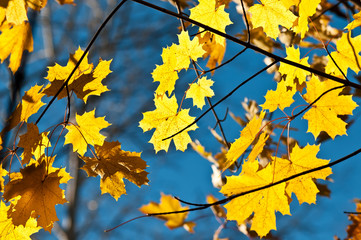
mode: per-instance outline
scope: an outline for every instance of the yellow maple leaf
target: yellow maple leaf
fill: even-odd
[[[69,91],[73,91],[76,93],[77,97],[81,99],[86,103],[89,96],[94,95],[100,96],[103,92],[110,91],[107,87],[102,84],[102,80],[104,80],[111,71],[109,67],[112,60],[108,61],[100,59],[97,66],[93,71],[93,64],[88,64],[87,54],[77,69],[68,83],[68,87]],[[79,48],[75,53],[70,55],[69,61],[65,67],[63,67],[57,64],[53,67],[49,67],[48,76],[46,77],[51,83],[44,89],[44,93],[48,96],[55,96],[55,95],[64,83],[84,52]],[[64,88],[57,98],[60,99],[67,97],[67,92]]]
[[[294,102],[293,97],[296,92],[296,88],[292,88],[292,90],[288,90],[287,88],[286,81],[281,80],[283,81],[278,82],[277,85],[277,89],[275,90],[268,90],[265,96],[265,100],[266,99],[264,104],[260,105],[263,109],[267,109],[271,112],[275,111],[278,108],[282,110],[287,107],[288,107]]]
[[[225,5],[221,5],[216,8],[216,0],[199,0],[199,4],[193,8],[190,9],[190,18],[224,33],[225,33],[225,29],[227,25],[233,24],[229,17],[229,14],[224,11]],[[217,35],[214,36],[215,43],[223,45],[225,44],[224,37]],[[204,32],[200,27],[201,37],[203,37],[208,31]]]
[[[280,33],[278,25],[280,25],[286,28],[290,29],[293,25],[297,17],[290,11],[285,7],[281,1],[277,0],[263,0],[261,4],[256,4],[249,9],[249,11],[251,14],[251,21],[254,28],[262,27],[265,33],[271,38],[276,39]]]
[[[361,12],[354,14],[353,17],[355,19],[344,28],[347,29],[350,31],[355,28],[359,26],[361,26]]]
[[[27,12],[25,0],[8,0],[7,3],[8,1],[6,8],[6,20],[10,23],[17,25],[22,24],[23,22],[28,20],[27,16]],[[5,6],[0,6],[3,7]]]
[[[28,122],[28,120],[33,114],[37,113],[40,108],[44,105],[46,104],[41,101],[41,100],[44,95],[45,95],[41,90],[43,86],[43,85],[40,86],[36,85],[30,88],[30,90],[26,91],[22,99],[21,103],[19,103],[14,111],[8,120],[8,124],[6,128],[2,131],[8,131],[15,127],[16,126],[21,122]]]
[[[8,201],[19,196],[21,197],[16,203],[13,208],[15,211],[10,212],[8,216],[12,218],[12,222],[17,226],[21,224],[25,226],[30,216],[37,218],[38,226],[42,227],[47,231],[51,231],[54,222],[58,220],[55,209],[55,204],[63,204],[67,202],[64,196],[64,191],[59,186],[60,182],[63,177],[69,178],[69,176],[60,175],[60,168],[54,168],[51,172],[46,166],[46,161],[41,161],[41,164],[31,164],[20,170],[21,178],[12,178],[10,182],[5,187],[3,198]]]
[[[337,41],[336,45],[337,47],[337,51],[331,52],[331,55],[334,60],[343,73],[347,75],[348,68],[352,69],[357,75],[361,69],[360,65],[361,63],[361,56],[358,54],[361,50],[361,35],[355,36],[357,37],[352,38],[350,32],[346,33],[343,33],[341,38]],[[343,76],[340,71],[329,56],[327,56],[328,62],[325,69],[326,72],[338,76]]]
[[[24,148],[24,151],[22,155],[22,163],[25,164],[29,163],[30,159],[34,156],[35,159],[39,159],[44,153],[46,148],[51,146],[50,142],[47,136],[48,132],[39,133],[39,130],[37,126],[33,123],[29,123],[28,125],[27,123],[27,132],[24,134],[20,136],[20,139],[18,143],[18,146]]]
[[[254,116],[241,132],[240,136],[235,142],[231,144],[231,146],[226,155],[227,159],[223,167],[223,171],[229,168],[247,149],[252,143],[255,139],[259,132],[260,132],[263,119],[265,115],[265,112],[261,112],[259,116],[257,115]]]
[[[266,132],[263,132],[259,137],[258,141],[257,142],[252,149],[247,158],[249,162],[251,161],[255,161],[258,155],[261,154],[262,150],[263,150],[267,140],[268,140],[269,136]]]
[[[177,70],[184,69],[188,69],[190,63],[190,59],[194,60],[195,62],[198,58],[202,57],[205,52],[202,47],[203,46],[199,44],[198,38],[194,38],[191,42],[189,35],[187,31],[182,31],[178,36],[179,41],[179,45],[175,45],[178,46],[174,49],[175,53],[175,56],[177,60],[177,64],[176,68]]]
[[[169,99],[165,94],[161,97],[155,96],[154,100],[156,109],[152,111],[150,111],[143,113],[143,119],[139,122],[139,126],[143,129],[144,132],[148,131],[154,128],[156,129],[150,141],[149,142],[153,144],[156,152],[164,149],[167,153],[171,140],[173,139],[176,149],[183,151],[186,150],[188,144],[192,141],[188,134],[188,131],[194,130],[199,127],[195,124],[190,127],[172,138],[163,141],[162,139],[166,138],[176,133],[180,130],[184,128],[193,122],[195,118],[189,116],[189,109],[183,109],[178,112],[178,106],[176,98],[174,95]]]
[[[193,105],[196,106],[201,109],[205,105],[205,101],[204,98],[206,97],[210,97],[214,96],[214,92],[211,88],[214,82],[213,81],[206,78],[207,77],[203,77],[199,79],[197,83],[192,83],[187,91],[186,96],[186,98],[192,98],[193,100]]]
[[[230,201],[225,207],[227,210],[227,220],[235,220],[241,225],[246,219],[254,213],[251,229],[257,232],[257,234],[261,237],[265,236],[272,229],[276,229],[276,219],[275,212],[279,210],[283,215],[290,214],[288,199],[285,193],[286,182],[255,192],[238,197]],[[227,196],[233,195],[261,187],[270,184],[274,182],[274,174],[273,167],[269,164],[263,169],[258,171],[259,165],[258,161],[254,161],[250,162],[246,162],[242,167],[242,171],[239,176],[235,176],[227,177],[227,183],[221,188],[220,192]]]
[[[86,112],[82,115],[76,114],[76,121],[77,125],[73,124],[66,126],[66,128],[69,132],[65,136],[64,145],[72,143],[73,147],[73,151],[83,156],[87,150],[87,144],[94,145],[98,145],[102,146],[106,137],[100,134],[100,130],[107,127],[111,125],[105,119],[105,117],[101,117],[95,118],[95,109],[89,112]]]
[[[305,34],[308,30],[308,18],[315,14],[317,6],[320,4],[321,0],[301,0],[300,4],[299,5],[299,13],[298,24],[295,28],[294,26],[294,31],[301,34],[301,39],[303,39],[305,35]]]
[[[30,24],[27,22],[20,23],[22,24],[12,26],[11,24],[6,24],[1,27],[0,42],[0,56],[1,64],[10,54],[10,62],[9,67],[14,74],[20,66],[22,57],[23,51],[27,50],[29,52],[33,52],[33,39]]]
[[[319,151],[319,145],[308,145],[301,149],[296,143],[290,155],[290,159],[277,158],[273,163],[275,167],[275,181],[281,180],[304,171],[312,169],[328,164],[329,160],[320,159],[316,157],[316,156]],[[321,179],[325,180],[332,172],[331,168],[325,168],[325,169],[304,175],[292,180],[288,181],[287,180],[286,189],[287,194],[291,197],[291,193],[295,193],[300,204],[304,202],[310,203],[316,203],[316,196],[319,191],[313,179]]]
[[[140,187],[142,185],[148,183],[147,172],[144,170],[147,166],[145,161],[140,157],[141,153],[122,151],[119,141],[111,142],[104,141],[103,146],[95,145],[94,147],[97,157],[80,157],[86,164],[81,168],[86,171],[89,177],[95,177],[99,175],[101,177],[100,186],[102,194],[107,193],[111,194],[117,201],[121,195],[126,193],[125,186],[123,179],[124,178]]]
[[[38,232],[38,231],[42,228],[37,226],[37,222],[35,218],[30,217],[26,222],[26,223],[23,227],[23,225],[16,226],[12,223],[12,219],[8,217],[8,212],[10,208],[10,206],[6,206],[4,202],[0,199],[0,239],[5,240],[31,240],[30,236],[34,233]]]
[[[152,202],[139,208],[140,211],[145,214],[159,213],[168,212],[180,211],[190,209],[187,207],[182,207],[179,201],[170,195],[166,195],[161,193],[160,203]],[[188,211],[183,213],[169,214],[154,216],[167,222],[165,224],[169,229],[173,229],[184,226],[187,231],[193,232],[193,228],[196,224],[192,222],[185,222],[188,215]],[[191,227],[189,231],[189,227]]]
[[[306,82],[306,76],[311,74],[309,72],[292,66],[284,63],[280,64],[279,72],[284,75],[286,75],[286,86],[290,86],[290,87],[294,88],[296,82],[299,86],[300,85],[305,82]],[[303,65],[307,67],[311,67],[308,63],[308,57],[307,57],[300,59],[300,52],[298,47],[298,49],[291,46],[286,48],[286,52],[287,56],[286,59]],[[295,80],[297,79],[298,81]]]
[[[155,92],[159,95],[163,95],[166,91],[170,96],[175,87],[175,83],[178,78],[178,74],[177,72],[171,64],[164,64],[162,65],[157,65],[155,69],[152,73],[152,76],[154,80],[154,82],[160,82],[159,86],[158,87]]]
[[[340,95],[343,89],[344,88],[340,88],[329,92],[320,99],[304,114],[303,118],[308,120],[308,132],[312,133],[316,139],[321,131],[325,131],[333,140],[336,135],[346,135],[346,127],[347,123],[337,116],[340,115],[352,115],[352,111],[358,106],[352,99],[352,95]],[[341,85],[340,84],[330,80],[326,80],[322,82],[316,77],[313,75],[309,82],[307,82],[307,93],[302,96],[309,103],[311,103],[318,98],[321,94],[330,89]]]

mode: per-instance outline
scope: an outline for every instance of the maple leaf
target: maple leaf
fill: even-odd
[[[162,65],[157,65],[155,69],[152,73],[152,76],[154,80],[154,82],[160,82],[159,86],[158,87],[155,92],[159,95],[163,95],[166,91],[170,96],[175,87],[175,83],[178,78],[178,74],[177,72],[172,65],[168,64],[164,64]]]
[[[155,202],[151,202],[147,205],[145,205],[138,209],[143,213],[146,214],[170,212],[188,210],[188,207],[182,207],[179,201],[170,195],[168,195],[161,193],[161,198],[159,204]],[[170,229],[174,229],[183,226],[188,232],[193,232],[193,228],[196,224],[193,222],[184,222],[188,215],[188,212],[182,212],[184,213],[168,214],[155,216],[155,217],[166,221],[165,225]]]
[[[277,0],[263,0],[261,4],[256,4],[249,9],[249,11],[251,14],[251,21],[254,28],[262,27],[265,33],[271,38],[276,39],[280,33],[278,25],[280,25],[286,28],[290,29],[297,18],[296,16],[283,5],[281,1]]]
[[[336,45],[338,50],[330,53],[332,57],[338,66],[346,76],[348,68],[352,69],[357,75],[361,69],[360,65],[361,63],[361,56],[358,54],[361,50],[360,45],[361,47],[361,35],[355,36],[357,37],[352,38],[350,32],[347,33],[343,33],[341,38],[337,41]],[[325,69],[326,73],[334,74],[338,76],[343,76],[340,71],[329,56],[327,56],[328,62]]]
[[[156,109],[152,111],[150,111],[143,113],[143,119],[139,122],[139,126],[143,129],[144,132],[148,131],[154,128],[156,129],[150,141],[148,142],[153,143],[155,151],[165,150],[167,153],[171,140],[173,139],[176,149],[183,151],[187,148],[188,143],[192,141],[188,134],[188,131],[194,130],[199,127],[195,124],[170,139],[164,140],[161,140],[172,135],[176,133],[187,126],[193,122],[195,118],[189,116],[189,109],[181,109],[178,113],[178,106],[176,98],[174,95],[170,98],[164,95],[160,97],[155,96],[154,100]]]
[[[348,29],[350,32],[353,28],[354,29],[359,26],[361,26],[361,12],[357,13],[353,15],[354,21],[353,21],[346,26],[345,29]]]
[[[275,181],[281,180],[304,171],[309,170],[328,164],[330,160],[325,160],[317,158],[316,156],[319,151],[319,145],[308,145],[302,149],[296,143],[290,155],[290,159],[284,159],[278,158],[274,161],[275,171]],[[300,204],[304,202],[310,203],[316,203],[316,196],[319,191],[313,179],[321,179],[325,180],[332,172],[331,168],[330,167],[311,173],[299,177],[286,182],[286,191],[289,196],[291,196],[292,192],[295,193]]]
[[[23,23],[28,20],[27,15],[27,11],[26,7],[25,2],[24,0],[8,0],[7,3],[8,1],[6,8],[6,20],[10,23],[17,25],[19,25]],[[0,6],[3,7],[5,6]]]
[[[267,140],[268,140],[269,136],[266,132],[263,132],[259,137],[258,141],[257,142],[252,149],[247,158],[249,162],[251,161],[255,161],[258,155],[261,154],[262,150],[263,150]]]
[[[144,170],[147,166],[145,161],[140,157],[140,153],[124,151],[122,150],[119,142],[110,142],[104,141],[103,146],[95,145],[94,147],[97,157],[98,158],[84,157],[80,157],[86,164],[81,168],[86,171],[89,177],[95,177],[99,175],[101,177],[100,186],[102,194],[107,193],[111,194],[117,201],[121,195],[126,193],[125,186],[123,178],[135,184],[139,187],[144,184],[148,184],[147,172]]]
[[[265,96],[265,102],[263,105],[259,105],[264,109],[266,109],[271,112],[275,111],[278,108],[282,110],[287,107],[288,107],[294,102],[293,97],[296,92],[296,88],[292,88],[292,90],[288,90],[287,88],[286,81],[281,81],[277,83],[277,89],[275,90],[268,90]]]
[[[233,143],[232,143],[230,148],[226,155],[227,159],[227,160],[223,167],[223,171],[229,168],[246,150],[252,143],[257,136],[260,131],[263,119],[265,115],[265,112],[261,112],[259,116],[255,115],[251,120],[245,127],[241,132],[240,137]]]
[[[88,64],[87,54],[68,83],[68,87],[69,91],[73,91],[76,93],[77,97],[81,99],[86,103],[89,96],[94,95],[100,96],[103,92],[110,91],[107,87],[102,84],[102,80],[104,80],[111,71],[109,67],[112,60],[106,61],[100,59],[97,66],[93,71],[93,64]],[[66,80],[78,61],[84,52],[79,48],[75,53],[70,55],[69,61],[65,67],[63,67],[57,64],[53,67],[49,67],[48,76],[46,77],[51,83],[44,89],[44,93],[48,96],[55,96],[55,95]],[[67,97],[67,92],[64,88],[57,98],[60,99]]]
[[[21,104],[20,102],[8,120],[8,124],[4,130],[2,131],[8,131],[15,127],[16,126],[21,122],[28,122],[28,120],[33,114],[37,113],[40,108],[44,105],[46,104],[41,101],[41,100],[44,95],[45,95],[41,90],[43,86],[43,85],[40,86],[36,85],[32,87],[28,91],[27,90],[22,98]]]
[[[286,75],[286,86],[290,86],[290,87],[294,88],[296,82],[299,86],[300,85],[305,82],[306,82],[306,76],[311,74],[309,72],[292,66],[284,63],[280,64],[279,72],[284,75]],[[287,47],[286,50],[287,57],[285,58],[288,60],[298,63],[307,67],[311,67],[308,63],[308,57],[307,57],[300,59],[300,52],[298,47],[298,49],[293,47]],[[295,80],[297,79],[298,81]]]
[[[304,114],[303,118],[308,120],[308,132],[312,133],[316,139],[319,135],[321,131],[325,131],[333,140],[336,135],[346,135],[346,125],[348,124],[336,115],[352,115],[352,111],[358,106],[352,99],[352,95],[340,95],[343,89],[344,88],[340,88],[329,92],[320,99]],[[309,82],[307,82],[307,93],[302,96],[307,101],[305,102],[311,103],[318,98],[321,94],[330,89],[341,85],[340,84],[330,80],[326,80],[322,82],[316,77],[313,75]]]
[[[54,222],[58,220],[55,209],[55,204],[63,204],[67,202],[64,196],[64,191],[59,186],[60,182],[63,177],[69,179],[68,173],[64,172],[67,175],[60,175],[60,168],[52,168],[52,172],[47,167],[46,161],[39,160],[40,164],[35,163],[27,166],[23,169],[20,170],[21,178],[12,178],[10,182],[5,187],[4,195],[3,196],[6,201],[10,201],[12,199],[21,196],[14,206],[14,210],[8,213],[12,220],[13,224],[17,226],[21,224],[25,226],[30,216],[37,218],[38,226],[44,227],[44,230],[51,232],[52,227]]]
[[[225,207],[227,210],[227,220],[235,220],[241,225],[246,219],[254,213],[251,229],[257,232],[260,237],[265,236],[272,229],[276,229],[276,220],[275,211],[280,211],[283,215],[290,214],[288,199],[285,193],[286,182],[255,192],[238,197],[230,201]],[[239,176],[235,176],[227,177],[227,183],[221,188],[220,192],[227,196],[233,195],[261,187],[270,184],[274,182],[274,174],[273,167],[269,164],[263,169],[258,171],[259,165],[258,161],[253,161],[249,162],[245,162],[242,167],[242,171]]]
[[[73,146],[73,151],[77,152],[81,155],[84,155],[87,150],[87,144],[94,145],[103,145],[104,141],[106,137],[99,133],[101,129],[106,128],[111,125],[105,119],[105,117],[101,117],[95,118],[95,109],[89,112],[86,112],[82,115],[76,114],[76,121],[77,125],[73,124],[66,126],[66,128],[69,132],[65,136],[64,145],[71,143]]]
[[[197,83],[192,83],[187,91],[186,96],[186,98],[192,98],[193,100],[193,105],[196,106],[201,109],[205,105],[205,101],[204,98],[206,97],[210,97],[214,96],[214,92],[211,88],[214,82],[213,81],[206,78],[207,77],[203,77],[199,79]]]
[[[299,13],[298,24],[295,28],[294,26],[294,31],[301,34],[301,39],[303,39],[305,35],[305,34],[308,30],[308,18],[315,14],[316,12],[317,6],[320,4],[321,0],[302,0],[299,5]]]
[[[203,48],[206,52],[203,55],[204,60],[205,58],[209,57],[208,61],[206,65],[209,69],[212,69],[221,64],[225,53],[226,47],[226,41],[224,38],[224,44],[220,44],[215,42],[215,40],[210,37],[210,33],[206,33],[202,38],[199,34],[197,36],[199,40],[199,43],[202,44]],[[213,76],[214,72],[214,70],[211,72]]]
[[[10,208],[10,206],[6,206],[4,202],[0,199],[0,239],[5,240],[31,240],[30,236],[34,233],[38,232],[38,231],[42,228],[37,226],[37,222],[36,219],[31,217],[27,220],[25,225],[23,227],[22,225],[16,226],[12,223],[12,219],[8,217],[8,212]]]
[[[27,133],[24,134],[20,136],[20,140],[19,141],[18,146],[24,148],[24,151],[22,155],[22,163],[25,164],[29,163],[30,159],[34,156],[35,159],[39,159],[44,153],[46,147],[51,147],[51,146],[50,142],[47,136],[48,132],[39,133],[38,127],[34,123],[31,123],[27,124]]]
[[[229,18],[229,14],[224,11],[225,5],[221,5],[216,8],[216,0],[199,0],[199,4],[193,8],[190,9],[190,18],[215,29],[221,32],[225,33],[225,27],[233,23]],[[223,37],[215,34],[214,38],[215,42],[224,46],[225,42]],[[203,29],[199,29],[202,38],[208,31],[204,32]]]
[[[27,22],[20,23],[22,24],[12,26],[11,24],[6,24],[1,27],[0,44],[0,56],[1,64],[10,54],[10,62],[9,67],[14,74],[20,66],[22,57],[23,51],[27,50],[29,52],[33,52],[33,39],[30,24]]]

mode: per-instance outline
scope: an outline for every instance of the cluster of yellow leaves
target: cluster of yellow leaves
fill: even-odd
[[[23,150],[20,158],[23,168],[18,172],[9,174],[6,170],[1,167],[0,178],[0,187],[4,199],[8,204],[1,202],[0,229],[0,239],[29,239],[30,235],[41,228],[50,232],[53,226],[54,222],[58,220],[54,205],[67,203],[63,191],[60,187],[62,183],[66,184],[71,177],[63,168],[56,168],[52,166],[56,157],[48,156],[46,149],[51,147],[51,139],[48,138],[50,132],[40,132],[37,125],[29,121],[30,117],[37,113],[45,104],[42,100],[44,96],[54,97],[65,82],[84,52],[79,48],[75,53],[70,55],[70,59],[65,67],[58,65],[49,68],[47,78],[51,82],[45,87],[36,85],[26,92],[9,119],[3,131],[9,131],[18,126],[26,125],[26,132],[19,137],[15,152],[18,148]],[[109,193],[117,200],[121,195],[126,193],[123,178],[139,186],[148,183],[145,161],[141,159],[140,153],[128,152],[120,149],[120,142],[105,142],[106,137],[99,132],[110,125],[103,117],[95,117],[95,109],[82,115],[75,113],[75,122],[66,122],[61,125],[68,130],[65,136],[64,144],[72,144],[74,152],[78,153],[85,163],[83,168],[91,177],[100,176],[101,180],[100,186],[102,193]],[[100,59],[98,66],[94,68],[93,63],[88,63],[87,55],[67,83],[70,96],[74,94],[86,103],[89,96],[94,95],[99,95],[109,89],[102,84],[102,80],[111,72],[109,68],[111,61],[104,61]],[[93,157],[85,157],[89,146],[93,146],[95,151],[92,151]],[[58,96],[58,100],[68,96],[68,92],[64,89]],[[5,182],[3,176],[9,176],[9,180]]]
[[[316,195],[319,191],[314,183],[313,179],[324,179],[332,173],[330,167],[311,174],[304,175],[301,177],[266,188],[262,190],[243,195],[232,200],[225,206],[227,210],[227,220],[235,220],[241,225],[246,219],[254,213],[251,230],[255,230],[261,237],[266,235],[272,229],[276,229],[275,212],[280,212],[284,215],[290,213],[288,198],[290,200],[292,192],[296,195],[300,204],[304,202],[311,203],[315,203],[316,199]],[[242,166],[242,172],[237,176],[227,177],[227,183],[222,187],[221,192],[227,196],[238,194],[262,187],[271,184],[307,170],[327,164],[328,160],[317,159],[316,155],[319,150],[319,146],[308,145],[302,149],[295,145],[289,159],[275,158],[264,168],[255,160],[248,160]]]
[[[186,127],[194,121],[194,117],[188,116],[189,109],[184,109],[178,108],[177,99],[173,93],[178,76],[179,71],[188,69],[191,62],[196,60],[201,57],[209,58],[207,66],[211,68],[221,63],[225,50],[225,38],[200,30],[200,35],[191,40],[187,31],[182,31],[178,36],[179,44],[172,44],[170,47],[164,48],[161,55],[163,63],[162,65],[157,65],[155,69],[152,73],[153,81],[159,83],[154,96],[155,110],[143,113],[143,120],[140,121],[139,125],[144,131],[148,131],[154,128],[156,129],[150,141],[154,146],[156,152],[163,150],[168,151],[171,140],[173,139],[176,149],[184,151],[191,140],[187,132],[197,128],[196,123],[177,135],[167,140],[162,140],[171,136]],[[200,0],[198,5],[190,9],[191,14],[190,18],[214,28],[224,33],[226,26],[232,23],[229,18],[228,14],[224,10],[225,5],[221,4],[217,4],[217,0],[207,1]],[[193,99],[193,105],[201,109],[205,104],[205,98],[214,96],[214,92],[211,88],[213,81],[204,77],[200,77],[197,82],[190,84],[185,97]]]
[[[46,6],[48,0],[4,0],[0,5],[0,57],[1,63],[10,56],[10,62],[9,67],[14,74],[18,69],[21,63],[23,51],[27,50],[29,52],[33,52],[33,40],[30,23],[29,25],[27,14],[28,8],[39,11]],[[59,4],[74,4],[73,0],[59,0]]]

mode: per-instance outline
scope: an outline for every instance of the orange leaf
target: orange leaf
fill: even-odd
[[[44,153],[46,147],[51,147],[50,141],[49,140],[47,136],[48,132],[39,133],[38,126],[32,123],[27,124],[27,132],[24,134],[20,136],[20,140],[19,141],[18,146],[24,148],[24,151],[22,155],[22,163],[25,164],[29,163],[30,159],[34,156],[35,159],[39,159]]]
[[[7,201],[20,196],[22,197],[15,203],[14,209],[15,211],[10,212],[9,215],[16,226],[21,224],[25,226],[30,216],[37,216],[38,226],[44,227],[44,230],[51,232],[54,222],[58,220],[55,209],[55,204],[63,204],[67,202],[64,196],[64,191],[59,186],[62,177],[69,178],[68,174],[64,175],[60,174],[60,168],[53,168],[53,171],[49,171],[46,166],[46,161],[41,161],[40,165],[35,163],[20,170],[21,174],[21,178],[13,179],[6,185],[3,197]]]
[[[111,194],[117,201],[121,195],[126,193],[125,186],[123,179],[124,178],[140,187],[142,185],[148,183],[147,172],[143,170],[147,167],[145,161],[140,157],[141,153],[122,151],[119,142],[106,142],[106,140],[102,146],[96,145],[94,147],[98,158],[82,157],[81,158],[86,164],[81,168],[86,171],[89,177],[95,177],[99,175],[101,177],[100,186],[102,194],[107,193]]]

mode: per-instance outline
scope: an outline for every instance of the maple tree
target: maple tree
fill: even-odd
[[[73,177],[66,168],[60,167],[56,148],[69,146],[82,166],[76,166],[89,177],[101,177],[99,188],[102,194],[107,193],[116,201],[125,197],[127,185],[143,186],[152,184],[149,179],[153,171],[143,153],[125,150],[118,140],[111,140],[106,131],[113,124],[94,106],[93,97],[103,98],[106,92],[114,91],[104,82],[112,72],[113,59],[107,60],[100,58],[96,67],[89,58],[93,44],[108,23],[119,9],[126,8],[126,2],[133,2],[178,19],[179,31],[175,42],[158,50],[162,63],[156,64],[148,79],[153,78],[154,88],[152,106],[136,114],[141,117],[139,127],[145,132],[152,131],[149,141],[156,154],[161,151],[168,152],[174,142],[175,149],[185,152],[190,146],[202,157],[209,161],[213,170],[212,183],[219,193],[219,200],[209,194],[205,203],[194,203],[162,193],[159,204],[153,201],[140,207],[141,217],[155,217],[165,221],[169,229],[184,227],[188,232],[197,234],[196,222],[188,219],[189,212],[201,212],[210,207],[219,223],[212,237],[218,240],[227,223],[233,220],[239,231],[247,236],[272,237],[282,216],[276,216],[276,212],[292,216],[290,205],[295,198],[301,204],[316,204],[317,199],[329,191],[325,184],[338,164],[360,153],[358,149],[338,159],[323,159],[320,147],[333,142],[350,132],[350,126],[358,124],[357,111],[361,87],[359,74],[361,70],[360,14],[361,5],[356,2],[349,3],[301,0],[267,0],[263,1],[239,0],[200,0],[195,3],[184,0],[171,0],[174,8],[170,10],[143,0],[122,0],[117,5],[103,22],[86,48],[79,48],[70,54],[65,67],[57,63],[48,66],[47,74],[44,81],[35,83],[24,93],[3,125],[1,133],[1,147],[4,153],[0,166],[0,239],[30,239],[31,235],[41,229],[52,233],[58,220],[55,206],[68,203],[64,189]],[[44,11],[48,1],[10,0],[0,5],[0,58],[10,70],[10,74],[16,75],[21,66],[24,53],[34,51],[33,30],[28,16],[31,11]],[[219,105],[248,83],[256,80],[264,72],[274,73],[275,89],[267,89],[263,101],[243,100],[244,118],[226,111],[239,125],[239,130],[228,129],[228,122],[219,116]],[[227,81],[217,74],[246,52],[253,51],[264,55],[266,65],[227,92],[223,97],[218,92],[219,84],[228,85]],[[198,131],[200,120],[211,111],[219,130],[209,130],[220,146],[220,153],[207,152],[205,146],[191,135]],[[360,203],[355,212],[346,212],[353,223],[347,228],[348,239],[358,239],[360,235]],[[49,110],[55,103],[64,103],[61,113],[64,117],[55,123],[40,127],[39,123],[51,115]],[[343,17],[343,29],[332,28],[331,19],[334,13]],[[244,47],[224,61],[229,43]],[[245,31],[231,30],[242,15]],[[79,111],[74,109],[74,102],[87,106],[91,110]],[[59,1],[58,4],[77,8],[73,0]],[[309,128],[295,135],[299,121]],[[237,132],[234,142],[227,141],[228,131]],[[314,137],[305,142],[299,135],[308,133]],[[10,142],[4,137],[11,133],[13,137]]]

